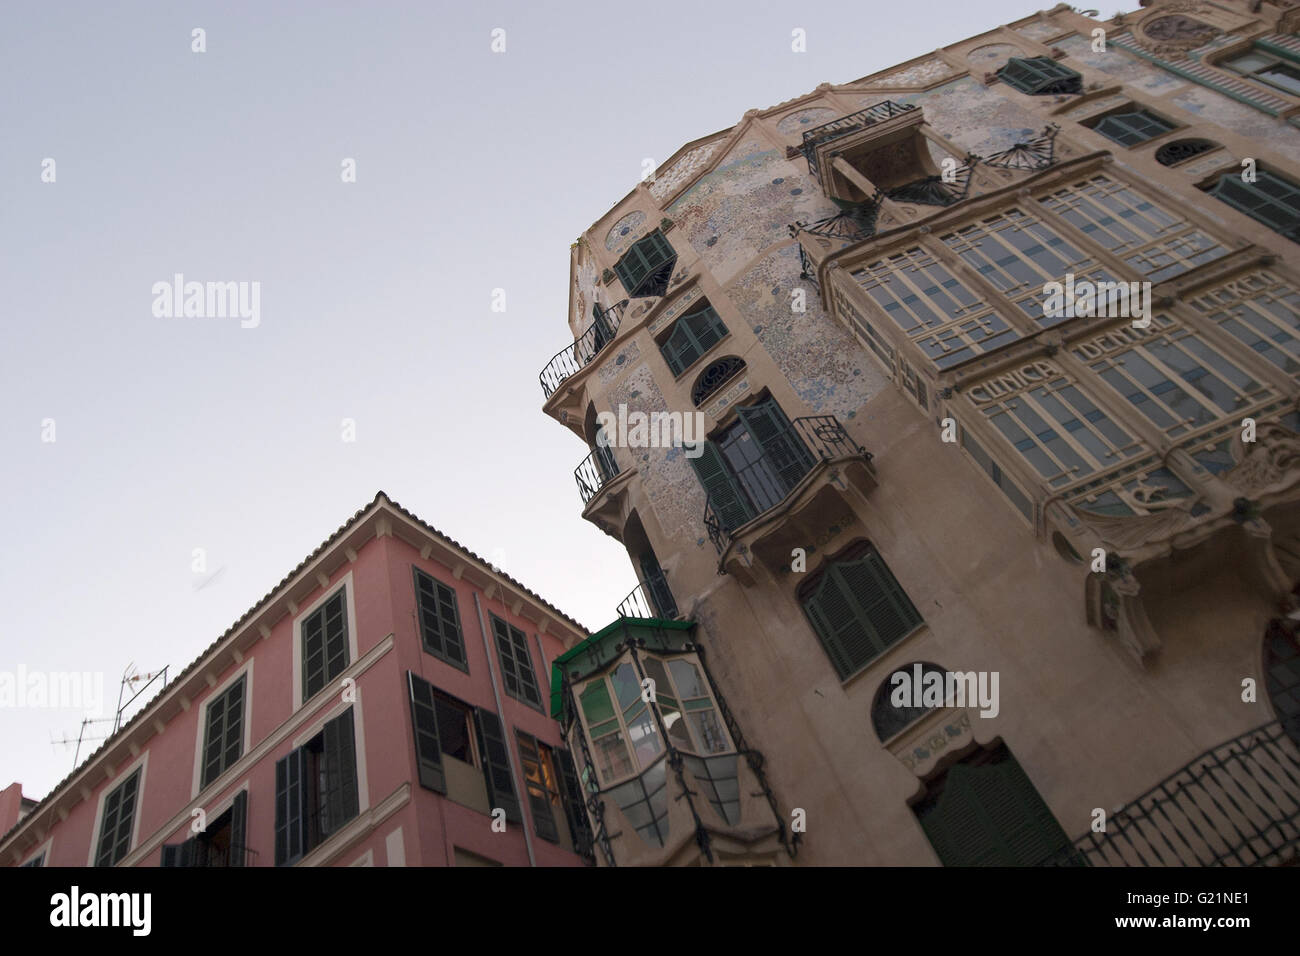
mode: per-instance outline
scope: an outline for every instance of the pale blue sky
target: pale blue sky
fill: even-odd
[[[602,627],[637,580],[621,546],[584,520],[572,473],[587,449],[542,411],[538,371],[567,341],[568,245],[636,183],[645,156],[661,162],[685,143],[828,81],[845,82],[1051,6],[1046,0],[806,3],[271,3],[7,3],[0,12],[0,409],[0,483],[10,535],[0,563],[0,670],[100,672],[111,711],[125,666],[181,669],[379,489],[588,625]],[[0,708],[0,788],[16,779],[38,798],[72,768],[72,751],[49,740],[78,733],[81,711]],[[243,330],[237,318],[155,318],[151,286],[179,272],[194,280],[261,282],[261,325]],[[202,547],[215,578],[198,591],[190,554]],[[339,181],[343,158],[357,159],[357,183]],[[207,53],[191,53],[192,28],[207,30]],[[807,53],[790,52],[794,28],[807,31]],[[492,289],[506,289],[507,312],[490,311]],[[506,53],[489,50],[494,27],[506,29]],[[41,162],[53,157],[58,181],[41,183]],[[356,442],[341,441],[342,418],[356,419]],[[55,419],[56,442],[42,443],[42,420]]]

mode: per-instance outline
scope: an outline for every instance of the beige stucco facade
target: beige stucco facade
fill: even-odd
[[[954,764],[1004,744],[1069,838],[1088,835],[1103,809],[1110,828],[1076,844],[1094,863],[1130,861],[1107,843],[1145,805],[1133,801],[1207,751],[1227,745],[1227,786],[1265,763],[1282,769],[1276,801],[1296,809],[1295,744],[1285,733],[1242,737],[1283,717],[1269,691],[1267,629],[1292,609],[1300,572],[1300,245],[1207,191],[1250,161],[1277,178],[1300,185],[1300,96],[1221,65],[1244,50],[1300,51],[1300,7],[1172,1],[1100,22],[1061,6],[871,76],[749,113],[734,127],[688,144],[585,232],[572,251],[569,366],[544,374],[545,411],[595,449],[597,414],[617,411],[702,413],[711,440],[721,442],[742,409],[770,396],[809,444],[813,464],[746,522],[709,531],[706,493],[683,447],[612,447],[617,476],[596,471],[582,515],[627,545],[634,562],[651,550],[684,620],[693,621],[713,679],[762,764],[785,825],[806,821],[794,859],[799,864],[933,865],[943,862],[915,807]],[[847,675],[833,663],[806,609],[809,580],[854,543],[870,542],[922,621]],[[882,741],[872,723],[873,701],[892,672],[916,662],[998,675],[997,715],[981,716],[980,706],[939,707]],[[1041,309],[1053,261],[1079,277],[1151,284],[1147,325],[1129,315],[1053,317]],[[614,268],[656,229],[676,255],[657,295],[634,295]],[[707,302],[726,330],[677,373],[665,359],[666,336]],[[1011,58],[1056,62],[1079,76],[1078,92],[1030,95],[997,76]],[[1279,862],[1294,858],[1295,823],[1245,854],[1205,839],[1171,862]],[[1108,115],[1146,112],[1170,128],[1127,146],[1092,128]],[[945,205],[905,188],[956,172]],[[593,305],[618,320],[591,348]],[[700,374],[726,356],[724,382],[709,393]],[[1209,142],[1184,156],[1161,147],[1195,139]],[[816,131],[847,116],[843,131],[820,142]]]

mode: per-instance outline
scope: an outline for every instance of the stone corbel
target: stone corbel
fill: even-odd
[[[1161,639],[1149,621],[1140,592],[1140,583],[1127,569],[1120,574],[1107,577],[1106,582],[1120,599],[1117,633],[1120,643],[1144,665],[1162,646]]]

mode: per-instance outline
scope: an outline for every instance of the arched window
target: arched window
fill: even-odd
[[[1240,171],[1225,173],[1207,192],[1293,241],[1300,242],[1300,186],[1264,169],[1256,169],[1255,182],[1245,182]]]
[[[922,618],[874,546],[861,539],[832,559],[800,588],[798,596],[805,613],[841,680],[847,679],[919,626]]]
[[[672,247],[659,230],[656,230],[634,244],[615,266],[614,270],[630,297],[661,296],[667,289],[677,257]]]
[[[659,346],[666,363],[675,376],[680,376],[709,350],[728,334],[727,328],[711,305],[705,302],[690,310],[675,322]]]
[[[882,743],[891,738],[932,710],[938,705],[917,703],[924,699],[925,686],[934,679],[929,675],[937,675],[940,688],[945,687],[946,669],[930,662],[914,662],[894,671],[879,687],[872,704],[871,717],[874,730]],[[896,680],[895,675],[904,674],[907,679],[904,683]],[[900,698],[910,702],[897,704],[895,700]],[[918,667],[921,687],[917,687]]]
[[[1173,166],[1193,157],[1217,148],[1217,144],[1211,141],[1203,139],[1182,139],[1165,144],[1156,151],[1155,157],[1158,162],[1166,166]]]
[[[999,78],[1020,91],[1032,95],[1047,95],[1076,94],[1082,92],[1082,78],[1077,72],[1048,57],[1041,57],[1024,59],[1013,57],[996,73]]]
[[[694,405],[698,407],[726,384],[746,367],[745,362],[737,356],[727,356],[708,365],[697,378],[692,388],[691,397]]]

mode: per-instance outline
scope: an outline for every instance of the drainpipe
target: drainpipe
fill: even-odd
[[[536,867],[536,863],[532,839],[524,809],[526,803],[527,791],[521,784],[522,780],[508,736],[508,727],[505,720],[501,694],[495,669],[493,665],[493,656],[487,633],[483,612],[477,591],[473,595],[481,635],[484,645],[498,714],[501,721],[509,765],[519,802],[526,847],[531,867]]]

